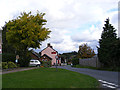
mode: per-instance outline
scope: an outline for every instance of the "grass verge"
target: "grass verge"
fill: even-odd
[[[2,87],[5,88],[97,88],[99,85],[98,81],[94,78],[87,75],[82,74],[75,72],[63,69],[58,69],[57,73],[55,68],[38,68],[40,69],[35,69],[24,71],[11,73],[7,74],[3,74],[2,77]]]

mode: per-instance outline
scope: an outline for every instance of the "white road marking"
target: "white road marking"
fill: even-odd
[[[119,86],[113,83],[108,82],[103,80],[97,80],[103,83],[102,85],[110,88],[116,88]],[[112,85],[112,86],[111,87],[111,85]],[[114,87],[114,86],[115,86],[116,87]]]
[[[106,84],[101,84],[104,86],[111,88],[117,88]]]

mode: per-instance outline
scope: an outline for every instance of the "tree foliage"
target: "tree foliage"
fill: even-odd
[[[115,66],[118,61],[118,59],[116,59],[118,51],[117,52],[119,41],[117,39],[116,29],[111,25],[109,21],[111,21],[108,19],[110,18],[106,19],[103,29],[101,36],[101,39],[99,39],[99,45],[100,47],[98,49],[98,53],[99,61],[104,64],[104,68],[105,67]]]
[[[10,45],[6,39],[6,35],[7,29],[6,23],[2,28],[1,31],[2,29],[2,53],[6,53],[15,54],[15,50],[12,45]],[[3,59],[2,60],[5,58],[3,57],[2,56]]]
[[[67,62],[71,62],[72,60],[72,58],[76,57],[77,53],[76,51],[71,51],[73,52],[64,53],[60,55],[61,57],[62,64],[63,63],[65,63],[65,58]]]
[[[78,58],[90,58],[94,56],[95,54],[94,50],[92,49],[91,48],[91,47],[86,44],[83,44],[79,46],[78,55],[77,54]]]
[[[6,39],[10,45],[11,45],[16,49],[18,54],[20,55],[20,60],[21,58],[20,62],[22,66],[27,66],[29,61],[30,57],[28,49],[31,48],[40,48],[41,42],[45,40],[50,37],[47,35],[49,35],[51,31],[49,29],[44,27],[44,25],[46,25],[47,20],[43,18],[45,14],[46,13],[41,13],[37,12],[36,15],[32,15],[30,11],[29,13],[24,12],[22,14],[15,19],[9,21],[6,25],[7,26]]]
[[[7,26],[8,33],[7,31],[6,36],[7,41],[8,39],[8,43],[9,43],[18,50],[31,48],[40,48],[40,43],[48,38],[50,37],[48,36],[50,32],[48,28],[43,27],[43,25],[45,25],[47,21],[44,18],[43,20],[43,15],[44,17],[45,13],[39,13],[38,11],[36,15],[32,15],[30,11],[29,13],[24,12],[20,14],[22,15],[16,18],[18,19],[15,19],[10,21],[6,24]]]

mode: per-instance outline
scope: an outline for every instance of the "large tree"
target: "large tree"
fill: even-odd
[[[79,46],[78,55],[77,54],[78,58],[90,58],[94,56],[95,54],[94,50],[89,46],[87,44],[83,44]]]
[[[103,29],[102,33],[101,38],[99,41],[99,45],[98,52],[99,61],[104,64],[104,67],[113,66],[115,66],[116,61],[114,59],[115,50],[117,46],[115,45],[117,38],[116,30],[109,21],[111,21],[108,19],[110,18],[106,19]]]
[[[7,27],[6,38],[9,44],[11,44],[16,50],[17,52],[18,50],[20,55],[21,53],[21,60],[20,60],[23,65],[22,66],[28,65],[28,63],[29,61],[27,56],[29,56],[28,51],[29,48],[40,48],[41,42],[45,40],[50,37],[47,35],[49,35],[51,31],[47,28],[44,27],[44,25],[46,25],[47,20],[46,20],[43,18],[45,14],[46,13],[39,13],[38,11],[36,15],[32,15],[30,11],[29,13],[24,12],[22,14],[15,19],[9,21],[6,25]],[[26,61],[26,65],[25,63]]]
[[[3,55],[5,53],[10,53],[15,54],[15,49],[11,46],[13,45],[9,45],[8,41],[6,40],[6,36],[7,28],[6,24],[2,27],[1,31],[2,29],[2,51]]]

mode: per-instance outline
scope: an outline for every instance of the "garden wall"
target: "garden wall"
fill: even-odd
[[[97,67],[101,67],[101,63],[99,62],[98,57],[92,57],[94,58],[81,59],[79,59],[79,64],[83,66],[88,66]]]

